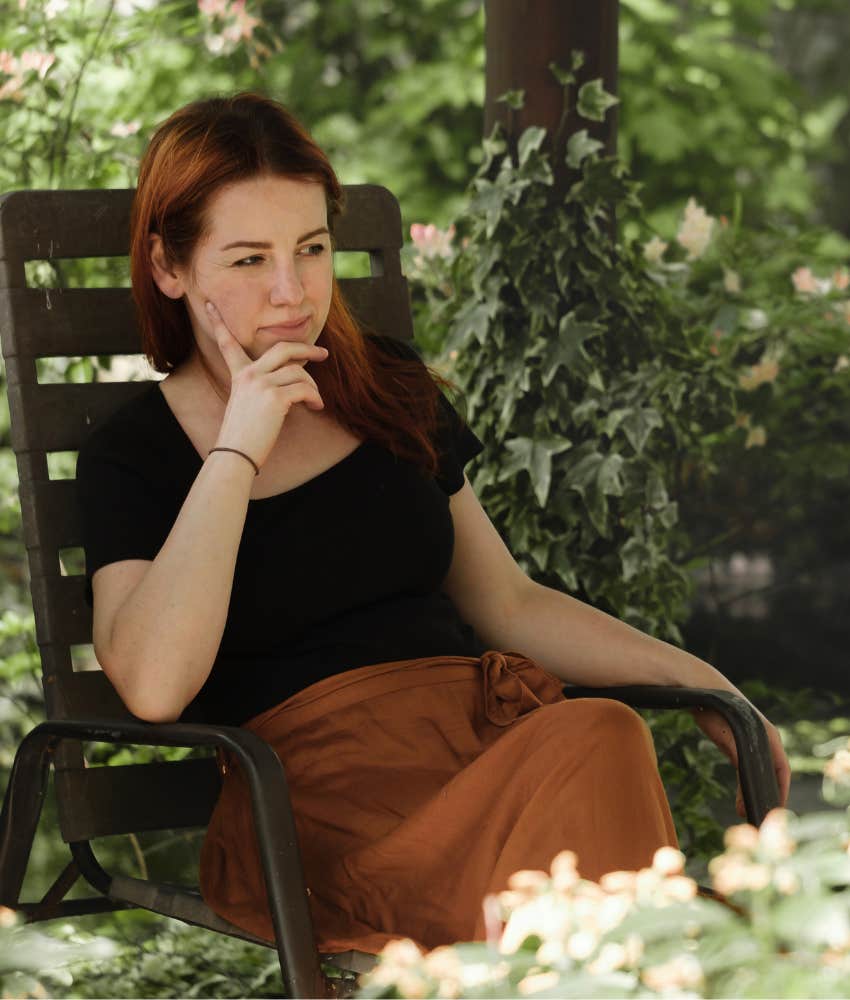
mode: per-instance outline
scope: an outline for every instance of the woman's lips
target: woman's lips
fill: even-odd
[[[259,332],[263,333],[267,333],[283,339],[294,339],[305,332],[310,320],[309,315],[302,320],[293,324],[278,324],[259,328]]]

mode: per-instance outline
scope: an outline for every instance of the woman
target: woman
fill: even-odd
[[[571,598],[531,582],[510,556],[465,479],[462,466],[483,447],[450,406],[414,350],[386,338],[362,335],[346,310],[333,278],[330,227],[342,190],[324,154],[281,106],[255,95],[189,104],[160,127],[143,159],[132,219],[132,277],[146,354],[165,377],[96,431],[80,454],[78,472],[98,660],[132,713],[151,722],[190,717],[248,726],[276,747],[288,775],[320,950],[377,950],[393,936],[409,935],[427,946],[483,936],[481,900],[520,868],[545,868],[560,849],[573,849],[584,877],[643,865],[675,836],[648,733],[636,713],[610,700],[564,700],[562,681],[591,685],[646,683],[736,689],[712,667]],[[224,783],[202,854],[202,891],[213,909],[256,934],[273,938],[242,775],[223,761]],[[733,760],[734,746],[723,721],[705,712],[697,721]],[[784,802],[789,769],[775,729],[767,725]]]

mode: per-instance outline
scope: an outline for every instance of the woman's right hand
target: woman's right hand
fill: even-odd
[[[303,367],[309,362],[326,360],[328,353],[326,348],[305,343],[282,341],[274,345],[256,360],[252,360],[227,327],[213,303],[208,302],[206,306],[216,341],[231,374],[231,390],[216,446],[236,448],[247,453],[261,467],[279,435],[287,414],[293,405],[303,402],[309,409],[320,410],[325,406],[315,382]]]

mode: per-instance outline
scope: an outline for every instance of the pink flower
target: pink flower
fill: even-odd
[[[36,70],[40,79],[44,79],[49,69],[54,63],[56,59],[55,54],[31,50],[26,50],[21,54],[20,61],[20,68],[24,71]]]
[[[210,18],[227,16],[229,4],[227,0],[198,0],[198,8],[200,13]]]
[[[829,292],[833,287],[831,279],[818,279],[809,267],[801,267],[793,272],[791,279],[795,289],[798,294],[809,295],[823,295]]]
[[[17,72],[18,66],[18,62],[12,53],[5,50],[0,50],[0,72],[9,75],[13,75]]]
[[[813,273],[810,268],[804,267],[799,267],[792,275],[791,279],[794,285],[795,290],[802,294],[811,294],[817,292],[817,287],[816,280]]]
[[[455,226],[451,225],[446,231],[441,230],[433,224],[425,225],[417,223],[411,225],[410,231],[412,240],[420,256],[425,259],[431,259],[437,257],[447,258],[451,256],[452,252],[451,242],[455,234]]]
[[[850,286],[850,273],[844,267],[835,271],[832,278],[832,283],[835,289],[842,291],[846,289]]]

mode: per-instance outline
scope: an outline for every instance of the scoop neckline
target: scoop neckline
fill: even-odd
[[[249,504],[257,504],[290,496],[327,476],[344,465],[357,454],[362,452],[365,446],[370,443],[368,439],[364,439],[350,452],[338,461],[309,479],[285,491],[258,498],[248,497]],[[172,423],[177,429],[182,440],[195,459],[199,468],[203,465],[204,458],[198,451],[170,406],[161,388],[161,382],[156,382],[155,390],[165,409]]]

